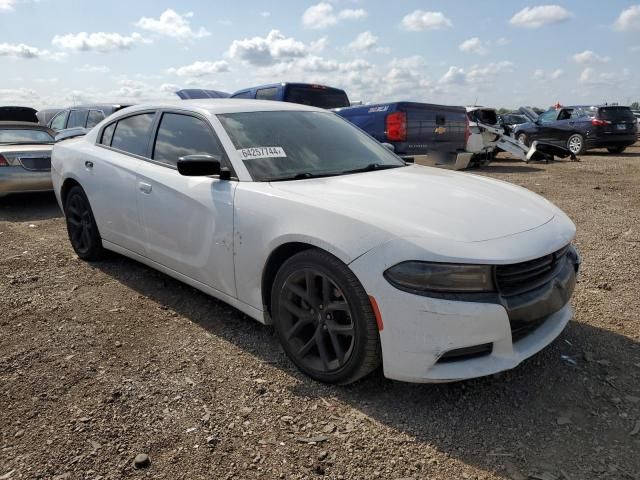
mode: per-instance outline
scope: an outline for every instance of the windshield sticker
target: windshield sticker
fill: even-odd
[[[287,157],[286,153],[282,147],[272,146],[268,147],[257,147],[241,149],[236,150],[243,160],[257,159],[264,158],[268,158]]]

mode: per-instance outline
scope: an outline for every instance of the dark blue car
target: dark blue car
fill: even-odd
[[[524,144],[529,145],[536,140],[561,146],[567,148],[574,154],[578,155],[589,149],[600,148],[605,148],[612,153],[621,153],[629,146],[633,145],[638,140],[638,122],[629,107],[621,106],[603,105],[599,106],[564,106],[551,109],[539,115],[535,121],[517,126],[514,130],[514,137]]]
[[[346,107],[350,105],[349,100],[345,91],[340,89],[317,84],[295,83],[283,83],[265,85],[243,89],[232,94],[230,98],[238,98],[279,101],[302,104],[327,109]]]

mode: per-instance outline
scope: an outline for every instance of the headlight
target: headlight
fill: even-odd
[[[491,292],[495,290],[493,279],[493,271],[491,266],[485,265],[471,265],[436,263],[431,263],[415,261],[406,261],[391,267],[383,273],[387,281],[398,289],[423,292],[461,293]]]

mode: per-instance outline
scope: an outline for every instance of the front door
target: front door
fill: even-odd
[[[188,177],[180,175],[176,167],[178,158],[186,155],[205,154],[225,157],[224,150],[206,119],[184,113],[165,111],[160,119],[150,161],[143,161],[137,172],[137,190],[138,206],[146,240],[146,257],[160,264],[228,295],[235,296],[233,245],[233,200],[237,182],[220,179],[216,177]]]

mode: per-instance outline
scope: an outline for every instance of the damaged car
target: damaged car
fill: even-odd
[[[618,154],[636,142],[638,137],[638,121],[633,114],[630,108],[625,106],[604,105],[596,106],[581,105],[577,106],[558,106],[550,109],[538,116],[534,121],[517,126],[514,131],[515,136],[522,144],[531,145],[533,141],[539,141],[560,146],[565,148],[575,155],[579,155],[590,149],[605,148],[611,153]]]
[[[385,377],[412,382],[448,382],[487,375],[513,368],[554,341],[572,318],[571,299],[581,259],[572,243],[576,228],[569,218],[548,200],[521,187],[493,179],[419,165],[409,165],[370,136],[336,114],[322,109],[284,102],[223,99],[141,105],[119,111],[84,136],[55,144],[51,170],[57,199],[64,212],[71,245],[80,258],[92,262],[111,249],[169,275],[231,305],[260,322],[273,325],[286,354],[301,371],[321,382],[344,384],[354,382],[382,366]]]

